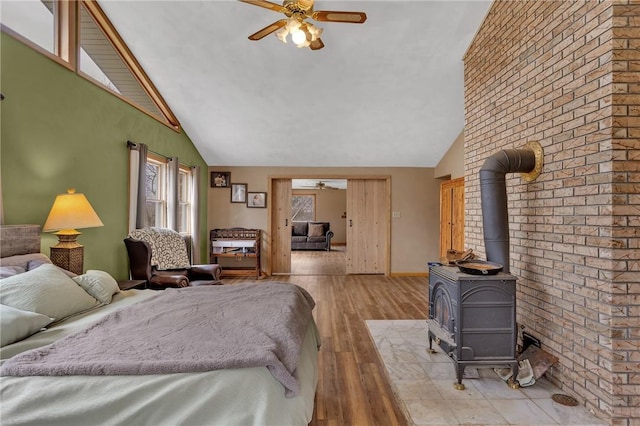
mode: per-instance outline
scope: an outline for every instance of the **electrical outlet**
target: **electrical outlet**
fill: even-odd
[[[401,216],[400,212],[396,211],[392,212],[392,217],[395,218],[400,218]]]

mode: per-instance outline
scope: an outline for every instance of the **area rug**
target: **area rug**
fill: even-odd
[[[460,424],[485,425],[493,424],[504,425],[606,425],[583,407],[566,407],[552,401],[551,396],[560,390],[543,377],[534,386],[513,390],[490,368],[477,369],[467,366],[463,380],[465,390],[457,390],[452,386],[456,380],[454,364],[448,356],[434,343],[435,354],[428,351],[428,330],[426,320],[367,320],[366,324],[377,351],[385,367],[390,384],[398,403],[409,425],[456,425]]]

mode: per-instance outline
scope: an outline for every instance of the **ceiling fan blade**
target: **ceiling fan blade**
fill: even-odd
[[[242,2],[243,2],[268,9],[269,9],[273,11],[283,13],[286,9],[281,5],[264,0],[238,0]]]
[[[367,18],[366,14],[363,12],[334,11],[333,11],[315,11],[311,16],[313,20],[324,22],[333,22],[354,23],[358,23],[360,24],[365,22]]]
[[[311,40],[310,46],[309,46],[311,50],[318,50],[323,48],[324,46],[324,44],[320,38],[317,39],[312,41]]]
[[[271,24],[253,34],[248,37],[250,40],[255,41],[259,40],[281,28],[285,26],[287,22],[287,19],[282,19]]]

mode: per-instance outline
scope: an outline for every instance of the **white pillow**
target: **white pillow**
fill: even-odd
[[[22,310],[39,313],[60,320],[72,315],[85,311],[99,305],[98,301],[87,293],[56,266],[51,264],[45,264],[37,268],[18,275],[0,280],[0,303]]]
[[[111,303],[112,295],[120,291],[116,280],[111,275],[106,272],[97,270],[88,270],[86,274],[80,275],[73,278],[74,281],[88,293],[103,304],[107,304]]]
[[[4,305],[0,305],[0,347],[19,341],[35,333],[52,322],[54,319],[37,313],[20,310]]]

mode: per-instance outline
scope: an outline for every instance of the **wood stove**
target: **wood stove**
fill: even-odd
[[[457,382],[454,387],[460,390],[464,389],[462,378],[466,366],[471,365],[490,367],[498,367],[511,366],[512,375],[508,385],[517,388],[518,363],[516,357],[516,346],[517,332],[515,314],[515,302],[516,298],[515,277],[502,272],[496,275],[473,275],[460,272],[456,266],[430,266],[429,291],[429,317],[428,324],[429,348],[433,353],[432,344],[434,340],[451,358],[455,365]]]

